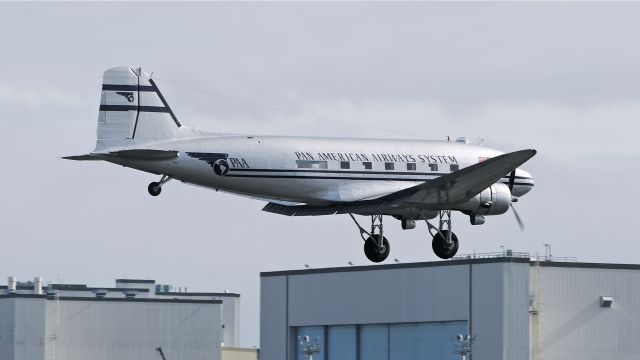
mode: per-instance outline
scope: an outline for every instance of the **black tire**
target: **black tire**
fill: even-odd
[[[390,250],[390,246],[388,240],[383,236],[383,248],[379,249],[376,242],[373,238],[369,237],[365,242],[364,247],[364,251],[367,258],[371,261],[377,263],[384,261],[388,257]],[[379,239],[380,234],[373,235],[378,239]]]
[[[447,230],[441,230],[441,233],[436,233],[433,238],[432,243],[432,248],[434,252],[439,258],[444,259],[449,259],[453,257],[457,253],[459,245],[458,239],[454,232],[451,233],[451,244],[447,244],[446,237],[449,231]]]
[[[151,182],[148,187],[148,191],[151,196],[158,196],[161,192],[162,187],[161,186],[158,182]]]

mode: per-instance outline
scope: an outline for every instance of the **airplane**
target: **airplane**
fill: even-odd
[[[472,225],[482,225],[486,216],[505,214],[511,207],[522,228],[522,222],[512,205],[533,188],[534,180],[531,174],[519,167],[535,155],[537,150],[528,149],[507,153],[477,144],[462,138],[455,141],[439,140],[412,140],[245,135],[207,132],[182,126],[153,79],[142,68],[116,67],[104,71],[98,120],[96,148],[89,154],[63,157],[72,160],[100,160],[158,175],[160,179],[149,184],[147,189],[150,195],[158,197],[164,184],[173,179],[187,183],[266,201],[263,211],[288,216],[312,216],[348,214],[355,223],[364,242],[364,255],[372,262],[382,262],[389,256],[390,244],[384,235],[383,216],[390,216],[400,221],[402,229],[414,229],[417,221],[425,221],[432,240],[432,249],[438,258],[451,259],[456,253],[460,244],[452,229],[451,213],[457,211],[467,215]],[[371,217],[371,225],[365,230],[353,214]]]

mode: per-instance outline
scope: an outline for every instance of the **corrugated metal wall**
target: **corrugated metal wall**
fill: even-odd
[[[222,339],[220,304],[169,303],[163,302],[130,302],[124,301],[110,302],[75,300],[52,301],[47,301],[46,344],[46,360],[62,359],[67,360],[106,360],[121,359],[156,360],[160,358],[156,348],[161,347],[167,359],[213,360],[220,357],[220,343]]]
[[[640,359],[640,271],[637,270],[541,266],[540,271],[540,283],[538,296],[540,300],[540,318],[542,353],[539,359],[552,360],[578,359],[583,360],[610,359]],[[614,300],[611,308],[601,308],[599,302],[600,296],[611,296]]]

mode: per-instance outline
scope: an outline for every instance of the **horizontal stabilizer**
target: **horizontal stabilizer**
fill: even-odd
[[[66,156],[61,158],[63,159],[80,161],[101,160],[102,159],[98,158],[91,154],[84,154],[86,155],[82,155]]]
[[[178,157],[178,151],[168,150],[140,149],[131,149],[129,150],[122,150],[105,153],[94,153],[82,155],[69,156],[63,157],[63,159],[83,161],[90,160],[106,160],[110,157],[115,157],[134,160],[168,160]]]
[[[108,154],[117,156],[123,158],[141,160],[167,160],[175,158],[178,156],[178,152],[171,150],[164,150],[142,149],[133,149],[129,150],[123,150],[111,152]]]

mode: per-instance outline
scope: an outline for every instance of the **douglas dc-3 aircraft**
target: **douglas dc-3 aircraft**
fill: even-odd
[[[452,231],[451,211],[459,211],[469,216],[472,225],[484,224],[485,216],[503,214],[521,197],[532,189],[534,181],[530,173],[517,168],[536,154],[536,150],[524,150],[507,153],[470,143],[463,138],[456,141],[431,141],[265,136],[212,133],[191,129],[181,125],[152,78],[140,68],[116,67],[104,72],[98,122],[96,149],[89,154],[65,157],[74,160],[101,160],[162,176],[160,180],[149,184],[148,193],[158,197],[164,184],[173,179],[218,190],[268,201],[262,211],[291,216],[310,216],[348,214],[354,221],[364,242],[364,253],[370,261],[380,262],[386,259],[390,250],[389,242],[383,235],[383,215],[391,216],[400,221],[403,229],[413,229],[419,220],[426,221],[432,240],[432,248],[437,256],[444,259],[454,257],[458,248],[458,239]],[[372,217],[369,231],[360,225],[353,214]],[[437,218],[436,226],[428,221]]]

